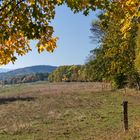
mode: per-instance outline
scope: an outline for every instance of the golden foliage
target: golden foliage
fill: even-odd
[[[10,61],[15,62],[16,58],[15,54],[22,55],[26,54],[27,52],[31,50],[29,46],[29,41],[34,39],[38,40],[37,47],[39,53],[45,50],[51,53],[56,48],[56,44],[57,38],[53,37],[53,27],[49,25],[51,20],[55,17],[55,7],[64,4],[71,8],[72,11],[77,12],[82,11],[86,16],[90,10],[102,9],[106,11],[106,16],[111,16],[117,19],[117,21],[120,21],[121,26],[120,30],[125,38],[128,32],[132,25],[132,21],[135,17],[137,19],[140,15],[139,7],[140,1],[138,0],[115,0],[111,1],[107,0],[65,0],[23,0],[2,0],[0,3],[0,65],[9,63]],[[118,13],[117,8],[120,7],[121,11]]]

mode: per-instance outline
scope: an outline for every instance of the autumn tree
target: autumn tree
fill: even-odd
[[[132,20],[134,19],[138,22],[139,12],[139,0],[111,0],[113,1],[107,0],[0,0],[0,65],[9,63],[11,61],[13,62],[17,59],[15,54],[22,55],[28,53],[31,49],[29,45],[29,41],[34,39],[38,40],[37,47],[39,53],[45,50],[52,52],[56,47],[57,37],[53,37],[53,28],[50,24],[55,16],[55,10],[56,6],[59,6],[63,4],[67,5],[74,13],[79,12],[83,12],[86,16],[92,10],[100,9],[105,11],[107,16],[113,17],[115,12],[119,5],[122,10],[121,10],[123,14],[115,14],[115,18],[120,19],[121,23],[121,27],[120,29],[124,37],[126,36],[127,32],[131,27]]]
[[[139,86],[140,78],[139,80],[139,75],[135,66],[136,52],[136,47],[137,49],[136,43],[136,39],[138,35],[138,27],[139,23],[135,18],[134,16],[131,22],[126,19],[126,21],[123,20],[127,13],[122,9],[122,4],[120,3],[115,3],[111,5],[113,6],[114,4],[117,8],[118,9],[113,8],[112,16],[109,16],[107,12],[100,16],[101,22],[101,26],[100,24],[101,30],[105,31],[104,32],[104,35],[102,39],[102,48],[105,50],[103,58],[110,61],[110,65],[107,66],[106,69],[107,74],[110,75],[116,84],[116,86],[121,87],[126,83],[132,84],[137,83]],[[126,7],[130,4],[127,0],[126,5]],[[127,20],[127,23],[123,27],[124,22],[126,22]],[[134,5],[132,7],[133,11]],[[135,3],[131,2],[132,5],[132,3],[134,4]]]
[[[51,82],[75,82],[82,81],[80,82],[88,81],[87,78],[85,70],[85,66],[81,65],[70,65],[68,66],[61,66],[59,67],[51,73],[49,75],[48,80]]]
[[[99,16],[99,18],[98,25],[94,23],[91,30],[94,32],[99,33],[100,37],[100,46],[98,49],[94,49],[92,55],[90,56],[93,56],[88,63],[88,68],[93,68],[93,71],[92,69],[88,69],[88,71],[92,70],[94,76],[92,77],[102,78],[106,78],[113,81],[114,84],[118,87],[123,87],[126,82],[129,83],[139,83],[139,75],[135,66],[136,55],[136,51],[137,53],[140,46],[136,45],[136,41],[138,37],[138,29],[139,23],[134,17],[132,21],[131,22],[131,27],[130,29],[130,24],[129,22],[124,25],[126,26],[123,26],[123,24],[126,12],[123,10],[121,2],[117,2],[113,1],[111,5],[110,10],[102,12]]]

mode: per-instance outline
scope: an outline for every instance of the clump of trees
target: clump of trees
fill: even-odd
[[[98,41],[98,47],[91,51],[88,59],[85,65],[81,66],[64,66],[60,67],[51,74],[50,73],[49,79],[50,81],[54,81],[58,82],[63,81],[100,81],[105,80],[112,83],[113,86],[117,88],[122,88],[125,86],[134,87],[138,87],[136,88],[140,89],[140,64],[139,66],[140,58],[140,48],[140,25],[138,19],[135,17],[133,17],[131,23],[130,22],[126,23],[125,27],[124,25],[123,27],[124,21],[125,23],[124,19],[126,12],[122,8],[122,4],[124,1],[122,3],[114,1],[110,6],[111,9],[108,9],[99,14],[98,19],[97,21],[92,24],[91,30],[93,34],[92,39],[94,39],[94,41],[98,38],[97,43]],[[131,24],[131,27],[127,27]]]
[[[135,16],[131,22],[131,28],[127,29],[127,31],[123,33],[122,33],[125,29],[120,30],[122,27],[123,17],[125,16],[125,12],[122,9],[121,4],[120,4],[116,2],[115,5],[117,5],[117,9],[112,10],[112,11],[105,11],[100,14],[99,17],[98,21],[93,23],[92,26],[91,30],[92,32],[97,34],[100,38],[98,39],[99,47],[98,47],[91,51],[91,55],[90,56],[87,64],[86,64],[88,72],[91,76],[92,79],[100,80],[105,79],[113,83],[114,87],[121,88],[125,86],[136,87],[140,89],[140,69],[139,65],[140,59],[140,48],[140,41],[139,43],[140,37],[140,25],[138,21],[137,22]],[[120,16],[121,17],[117,18],[119,14]],[[110,12],[113,14],[110,16]],[[95,39],[95,36],[93,36],[93,39]]]
[[[61,66],[59,67],[50,74],[49,75],[48,80],[51,82],[72,82],[81,81],[79,82],[87,81],[86,75],[84,71],[85,70],[85,66],[83,65],[72,65],[68,66]]]
[[[49,73],[36,73],[34,74],[20,75],[19,75],[12,77],[8,77],[4,80],[1,80],[0,83],[5,85],[6,84],[14,84],[29,83],[39,81],[47,81],[48,79],[48,77]]]
[[[140,88],[140,51],[140,29],[139,18],[133,15],[136,11],[137,14],[140,13],[138,9],[135,9],[139,3],[138,1],[127,1],[113,1],[109,4],[110,8],[103,11],[99,14],[98,21],[94,22],[92,26],[91,30],[93,34],[92,39],[98,38],[99,47],[96,48],[90,52],[90,55],[85,65],[81,66],[64,66],[60,67],[49,76],[49,80],[58,82],[63,81],[101,81],[105,80],[112,83],[113,86],[117,88],[123,88],[124,86],[135,87]],[[132,16],[125,20],[126,14],[129,15],[127,10],[128,6],[130,9],[132,8],[131,12]]]

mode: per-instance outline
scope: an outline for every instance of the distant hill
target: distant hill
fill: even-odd
[[[10,69],[8,69],[0,68],[0,73],[4,73],[10,71]]]
[[[37,66],[33,66],[21,68],[6,72],[0,73],[0,80],[5,79],[7,78],[16,76],[21,75],[25,75],[37,73],[50,73],[56,69],[57,67],[56,66],[44,65],[39,65]]]

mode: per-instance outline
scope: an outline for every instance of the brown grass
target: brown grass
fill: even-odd
[[[123,140],[134,139],[139,140],[140,136],[140,119],[139,121],[140,115],[140,94],[133,90],[127,89],[127,93],[125,97],[129,102],[129,125],[130,129],[128,133],[124,133],[122,123],[121,121],[122,117],[122,111],[121,104],[123,97],[124,90],[115,91],[111,92],[109,83],[104,86],[100,83],[39,83],[37,84],[29,84],[10,86],[6,87],[2,87],[0,93],[0,140],[54,140],[116,140]]]

